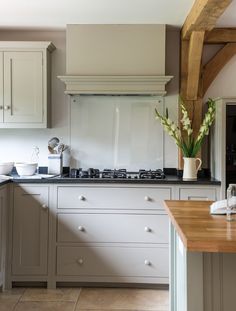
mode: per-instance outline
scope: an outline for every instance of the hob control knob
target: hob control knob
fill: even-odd
[[[79,198],[79,200],[84,201],[87,199],[82,195],[80,195]]]
[[[150,266],[151,264],[152,263],[148,260],[145,260],[144,263],[145,265]]]

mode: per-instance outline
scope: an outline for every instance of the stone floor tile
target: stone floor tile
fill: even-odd
[[[168,310],[169,302],[169,292],[166,290],[144,289],[127,289],[95,288],[83,288],[82,290],[77,304],[76,311],[87,310],[115,310],[138,311],[164,311]]]
[[[35,302],[39,301],[52,302],[62,302],[60,301],[76,302],[79,296],[80,292],[80,288],[64,288],[50,289],[32,288],[28,288],[23,295],[20,300],[22,302],[28,302],[30,301]]]
[[[18,302],[25,290],[26,289],[20,288],[17,288],[9,290],[1,292],[0,293],[0,311],[13,311],[14,309],[14,308]]]
[[[16,307],[15,307],[14,311],[74,311],[75,307],[75,302],[50,302],[43,301],[39,302],[21,302],[17,303]]]

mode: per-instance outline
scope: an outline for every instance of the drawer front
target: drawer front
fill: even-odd
[[[180,200],[215,200],[217,199],[216,194],[216,189],[212,188],[180,188],[180,194],[179,192]]]
[[[142,187],[136,188],[127,187],[123,188],[115,187],[108,188],[88,187],[62,187],[58,186],[58,201],[57,205],[59,209],[64,208],[93,208],[107,209],[105,208],[114,209],[163,209],[163,200],[171,199],[171,188],[146,188]]]
[[[168,215],[133,215],[129,214],[125,215],[119,214],[58,214],[58,230],[57,234],[58,242],[108,242],[153,243],[168,243]]]
[[[129,277],[133,276],[150,277],[168,277],[168,247],[158,248],[145,248],[137,247],[139,248],[117,247],[95,247],[91,248],[85,247],[57,247],[57,275],[66,276],[112,276]]]

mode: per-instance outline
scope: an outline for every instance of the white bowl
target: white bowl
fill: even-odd
[[[13,168],[14,164],[14,162],[0,162],[0,175],[6,175],[10,174]]]
[[[38,163],[19,162],[18,162],[16,163],[15,164],[16,170],[18,174],[18,175],[23,176],[30,176],[35,174],[38,164]]]

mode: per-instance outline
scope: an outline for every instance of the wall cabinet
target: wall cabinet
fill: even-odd
[[[49,188],[46,186],[26,186],[22,187],[16,186],[14,190],[13,217],[13,239],[12,268],[12,275],[47,275],[48,238],[48,219],[49,215],[48,210],[48,201],[49,193],[48,195]]]
[[[50,91],[50,59],[49,55],[52,50],[53,52],[54,46],[49,42],[0,42],[0,97],[0,127],[5,128],[44,128],[49,125]]]
[[[7,198],[7,188],[5,187],[1,187],[0,190],[0,288],[5,286],[5,269],[6,263],[5,265],[6,257],[6,224]]]

